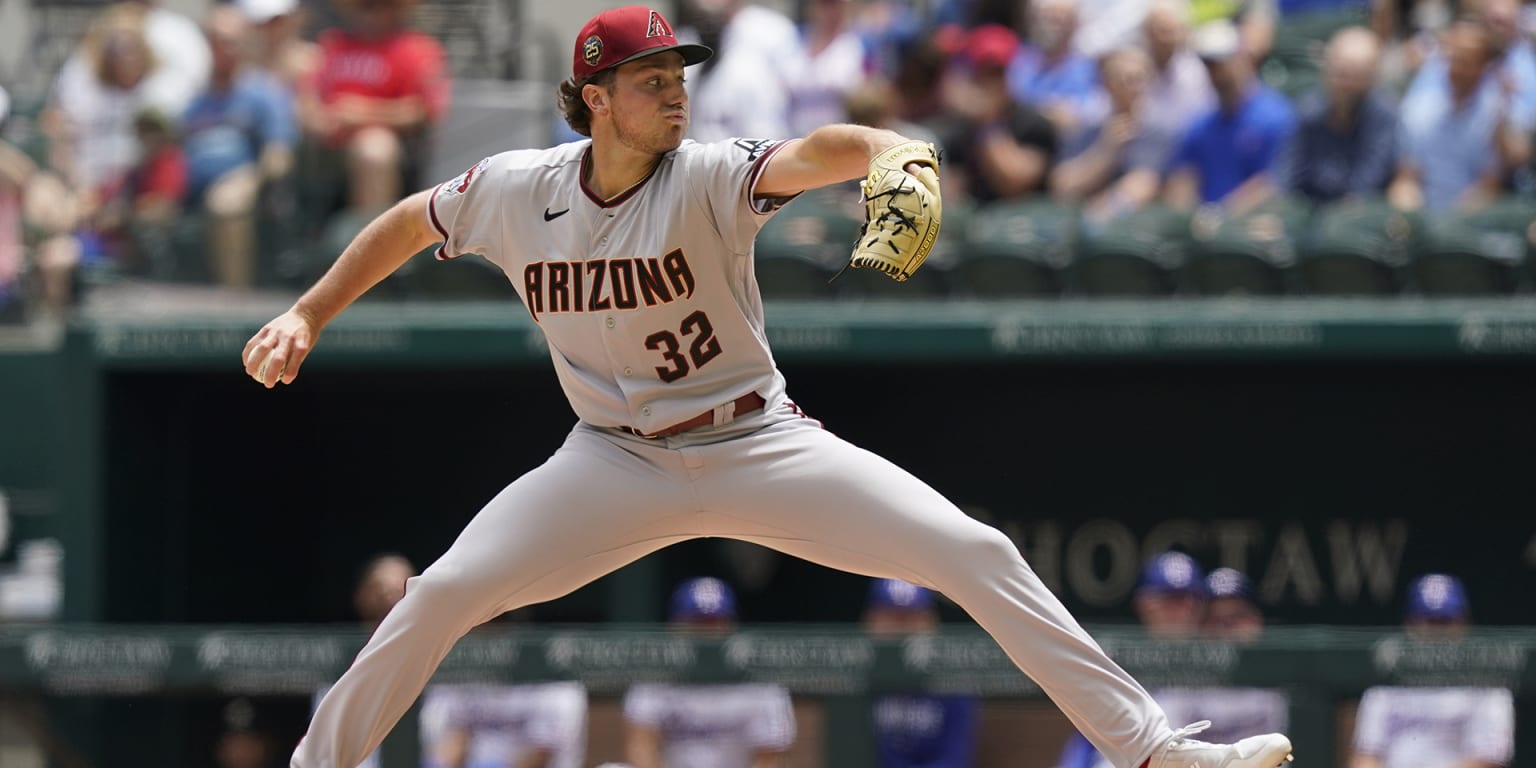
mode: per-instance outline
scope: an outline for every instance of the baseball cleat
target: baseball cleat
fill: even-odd
[[[1210,721],[1201,721],[1176,730],[1166,746],[1154,753],[1148,764],[1149,768],[1279,768],[1292,760],[1292,744],[1284,735],[1272,733],[1246,738],[1234,744],[1215,744],[1199,741],[1188,737],[1203,731],[1211,725]]]

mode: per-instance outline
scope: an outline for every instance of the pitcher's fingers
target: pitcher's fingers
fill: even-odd
[[[271,352],[265,358],[263,375],[261,377],[261,383],[268,388],[275,386],[282,377],[292,344],[292,337],[280,336],[276,341]]]
[[[310,350],[309,342],[301,338],[295,338],[281,379],[284,384],[291,384],[297,376],[300,367],[306,358]]]
[[[255,366],[259,365],[262,355],[257,350],[269,334],[269,328],[263,328],[246,343],[242,353],[242,362],[248,375],[255,375]]]

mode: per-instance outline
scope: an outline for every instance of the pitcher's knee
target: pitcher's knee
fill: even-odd
[[[434,621],[463,625],[466,629],[484,621],[487,613],[495,606],[500,593],[478,579],[462,574],[434,574],[431,570],[407,581],[406,594],[397,608],[404,606],[420,615],[430,615]]]
[[[965,564],[967,570],[1000,571],[1016,564],[1022,557],[1015,543],[999,530],[981,523],[977,523],[954,540],[951,554],[955,562]]]

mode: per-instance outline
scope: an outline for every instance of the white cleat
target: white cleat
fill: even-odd
[[[1149,762],[1149,768],[1279,768],[1292,760],[1292,744],[1284,735],[1272,733],[1246,738],[1234,744],[1213,744],[1188,738],[1206,729],[1211,725],[1210,721],[1201,721],[1176,730],[1167,745],[1153,754]]]

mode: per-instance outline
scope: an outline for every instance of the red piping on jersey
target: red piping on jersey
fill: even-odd
[[[750,172],[746,190],[749,197],[755,197],[755,188],[761,174],[765,168],[768,160],[778,151],[789,143],[788,141],[781,141],[770,146],[755,162]]]
[[[809,416],[796,404],[792,401],[785,399],[785,403],[792,412],[802,418],[813,421],[817,427],[825,430],[825,425],[819,420]]]
[[[443,184],[438,184],[429,196],[428,205],[429,218],[433,226],[442,237],[443,241],[436,250],[435,257],[439,260],[450,260],[455,257],[448,255],[446,250],[449,234],[441,223],[435,211],[435,198]]]
[[[642,189],[660,166],[659,160],[648,173],[645,177],[631,187],[612,199],[604,200],[587,186],[587,178],[592,150],[590,144],[583,152],[581,159],[579,178],[579,186],[583,193],[595,204],[602,208],[616,207],[629,199]]]

